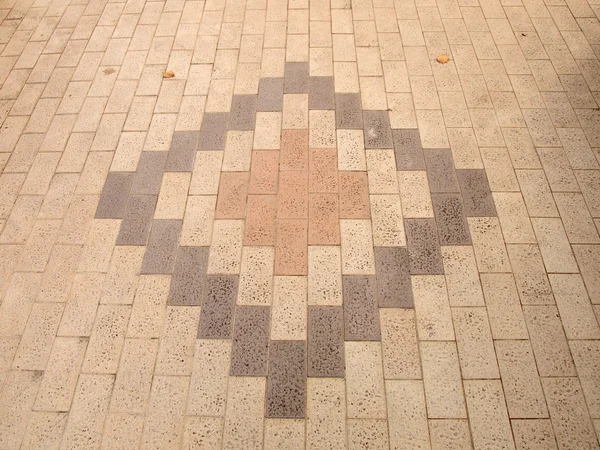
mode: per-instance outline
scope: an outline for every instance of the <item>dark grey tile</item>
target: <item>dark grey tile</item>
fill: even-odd
[[[182,222],[181,220],[153,220],[148,244],[142,264],[141,273],[146,274],[170,274],[173,272]]]
[[[233,97],[230,116],[229,127],[230,130],[254,130],[255,126],[257,103],[257,95],[234,95]]]
[[[497,214],[488,180],[484,169],[477,170],[475,169],[472,170],[458,170],[456,171],[464,204],[464,212],[467,217],[495,217]]]
[[[419,131],[418,129],[396,129],[392,131],[393,141],[397,170],[425,170],[426,166]]]
[[[334,80],[333,77],[309,77],[309,109],[314,110],[330,110],[335,109],[334,84]]]
[[[309,69],[309,62],[289,62],[285,64],[284,79],[284,93],[289,94],[293,94],[308,93]]]
[[[459,187],[454,166],[452,154],[450,149],[426,149],[424,152],[428,177],[429,184],[431,192],[459,192]]]
[[[419,274],[444,274],[443,266],[435,219],[405,219],[405,229],[407,240],[407,246],[409,258],[409,263],[410,273],[414,275]]]
[[[354,93],[336,93],[335,96],[336,118],[336,129],[363,129],[363,120],[360,94]]]
[[[257,110],[263,112],[275,112],[282,111],[283,107],[283,100],[284,78],[261,78],[259,84]]]
[[[122,219],[126,211],[127,203],[133,180],[133,173],[125,172],[109,172],[107,177],[100,197],[95,216],[96,218],[117,219]]]
[[[438,229],[440,245],[467,245],[471,244],[470,234],[467,221],[464,213],[463,202],[460,194],[456,193],[441,193],[431,195]]]
[[[343,297],[345,329],[345,340],[352,341],[380,340],[380,325],[377,301],[377,289],[375,276],[343,276]]]
[[[209,247],[178,247],[175,266],[171,280],[170,291],[168,299],[168,304],[173,305],[201,305],[201,301],[206,273]]]
[[[235,275],[207,275],[202,297],[200,320],[198,334],[198,338],[207,339],[232,339],[233,319],[238,290],[239,277]]]
[[[126,212],[122,221],[116,243],[118,245],[146,245],[147,243],[157,200],[157,196],[141,195],[131,195],[128,200]]]
[[[414,305],[409,266],[408,253],[406,248],[398,247],[375,247],[374,250],[377,279],[378,301],[379,307],[386,308],[412,308]]]
[[[363,111],[364,125],[364,130],[365,148],[385,148],[392,149],[393,145],[388,111],[377,111]]]
[[[233,376],[267,376],[267,371],[269,340],[270,316],[270,308],[259,306],[237,306],[235,313],[235,320],[232,352],[230,374]]]
[[[167,156],[167,152],[142,152],[134,178],[133,184],[131,190],[131,195],[158,195],[160,190],[163,172]]]
[[[178,131],[174,132],[170,150],[167,157],[166,165],[164,170],[170,172],[192,172],[193,170],[195,156],[198,145],[199,135],[199,131]]]
[[[322,306],[309,306],[308,311],[308,377],[345,377],[344,343],[344,320],[342,307]]]
[[[272,341],[270,345],[266,400],[266,417],[279,418],[304,418],[306,406],[306,343],[302,341]]]
[[[223,150],[225,146],[229,117],[229,113],[205,113],[203,119],[202,125],[199,137],[198,150]]]

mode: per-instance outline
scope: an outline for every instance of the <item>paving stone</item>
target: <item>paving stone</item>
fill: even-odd
[[[337,149],[309,149],[309,192],[324,193],[329,193],[333,192],[337,193],[338,189],[338,172]]]
[[[343,276],[343,283],[344,308],[345,330],[345,339],[348,341],[357,341],[380,340],[381,336],[378,310],[377,305],[377,293],[376,278],[373,276]]]
[[[203,119],[202,126],[199,137],[198,150],[224,150],[226,141],[227,132],[229,117],[229,113],[219,112],[217,113],[205,113]]]
[[[174,268],[177,246],[182,225],[182,221],[178,220],[155,220],[153,221],[147,250],[142,265],[141,273],[146,274],[171,274]]]
[[[209,254],[208,247],[179,247],[172,277],[168,303],[170,305],[179,305],[186,306],[201,305],[201,298],[203,290]]]
[[[167,172],[192,172],[194,167],[194,163],[196,152],[198,145],[199,135],[199,131],[174,131],[164,170]]]
[[[344,320],[342,307],[326,306],[309,306],[308,311],[308,377],[344,377],[345,370],[344,351]]]
[[[308,224],[306,219],[278,219],[276,234],[275,275],[307,275],[308,269],[308,246],[307,242],[308,238]]]
[[[163,172],[167,156],[167,152],[142,152],[134,178],[133,184],[131,190],[131,195],[159,195]]]
[[[456,173],[459,183],[463,199],[465,215],[469,217],[493,217],[497,215],[485,170],[470,169],[472,170],[457,170]]]
[[[336,129],[363,129],[363,120],[360,94],[354,93],[336,93],[335,96],[336,118]]]
[[[420,136],[418,129],[394,129],[392,131],[393,145],[395,156],[397,170],[425,170],[426,168],[425,161]]]
[[[440,246],[434,219],[405,219],[405,231],[406,233],[410,272],[412,275],[419,274],[444,274],[443,265],[440,250]]]
[[[334,82],[333,77],[309,77],[309,109],[314,110],[330,110],[335,109],[334,86]]]
[[[244,245],[275,245],[276,212],[277,208],[277,197],[274,195],[249,195],[247,203],[246,220],[244,234]]]
[[[370,207],[367,172],[339,172],[340,208],[340,218],[345,219],[355,219],[370,218]]]
[[[424,152],[428,175],[429,186],[432,193],[445,192],[459,192],[459,186],[454,167],[451,149],[426,149]]]
[[[238,276],[224,275],[207,275],[205,282],[205,286],[202,296],[200,320],[198,332],[198,338],[203,339],[231,339],[232,335],[235,305],[238,292],[238,286],[239,280]]]
[[[365,148],[384,148],[389,149],[393,148],[393,144],[388,111],[382,111],[375,110],[371,111],[363,111],[364,125]]]
[[[235,376],[266,376],[267,372],[269,341],[270,308],[259,306],[237,306],[235,313],[235,321],[230,375]]]
[[[469,229],[464,210],[463,200],[460,194],[448,193],[439,193],[431,196],[436,218],[440,243],[442,245],[467,245],[471,243]]]
[[[398,247],[375,247],[374,251],[375,257],[375,263],[377,278],[378,304],[380,308],[413,308],[414,306],[409,266],[408,252],[406,248]]]
[[[299,94],[308,93],[309,85],[309,64],[306,62],[289,62],[285,64],[284,87],[284,94]]]
[[[133,174],[126,172],[109,172],[107,177],[101,194],[96,212],[95,218],[118,219],[122,219],[126,213],[127,202],[133,179]]]
[[[266,398],[266,417],[293,418],[301,418],[305,417],[306,401],[306,341],[272,341],[269,350],[269,363]]]
[[[215,218],[220,219],[242,219],[245,217],[247,194],[248,190],[249,176],[249,172],[223,172],[220,177],[219,192],[216,207]]]
[[[229,130],[254,130],[255,126],[257,103],[257,95],[234,95],[233,97],[229,122]]]
[[[284,78],[261,78],[259,84],[257,106],[257,111],[266,112],[278,112],[283,110]]]
[[[308,130],[306,129],[298,129],[294,130],[282,130],[280,158],[280,170],[308,170],[309,161]]]
[[[155,208],[157,200],[157,196],[151,195],[131,195],[128,200],[127,208],[122,221],[116,243],[118,245],[146,245],[150,231]]]
[[[309,194],[309,202],[308,245],[339,245],[340,241],[339,214],[338,194]]]

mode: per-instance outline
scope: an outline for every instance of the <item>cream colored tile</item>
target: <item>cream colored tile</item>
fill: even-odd
[[[144,421],[144,416],[140,415],[109,413],[106,419],[102,442],[102,449],[115,449],[124,447],[135,448],[139,447],[142,436]]]
[[[381,344],[382,342],[384,376],[386,380],[393,379],[418,379],[422,378],[417,337],[415,313],[411,309],[389,308],[381,308],[379,312],[381,327]],[[389,388],[388,390],[388,400],[389,398]]]
[[[402,212],[404,217],[409,218],[430,218],[434,217],[426,171],[397,171],[400,195],[402,203]]]
[[[342,273],[347,275],[354,274],[375,274],[375,270],[372,232],[370,220],[340,220],[341,240]]]
[[[429,426],[432,448],[443,448],[449,450],[473,450],[471,437],[469,429],[469,425],[467,420],[457,420],[447,419],[441,420],[429,420]]]
[[[256,116],[256,125],[255,129],[253,149],[267,150],[271,149],[275,150],[279,150],[280,146],[281,122],[282,120],[282,113],[278,112],[258,112]]]
[[[375,246],[406,246],[406,239],[402,215],[400,199],[399,195],[370,195],[370,206],[372,218],[373,234],[373,241]]]
[[[582,277],[578,274],[550,274],[549,278],[566,336],[568,340],[579,339],[600,339],[600,328],[597,321],[594,316],[592,308]]]
[[[104,304],[113,303],[132,304],[138,283],[138,275],[141,268],[145,247],[139,246],[116,246],[112,256],[111,262],[105,279],[101,298],[100,302]]]
[[[100,299],[104,278],[103,274],[77,274],[74,279],[70,294],[65,307],[58,333],[59,336],[89,336],[92,330],[95,315]]]
[[[560,219],[546,218],[533,218],[531,221],[539,246],[544,264],[547,272],[551,273],[555,272],[560,273],[575,273],[579,271],[570,246],[562,223]]]
[[[265,377],[229,377],[229,383],[227,393],[227,406],[225,416],[223,443],[223,448],[258,449],[263,449],[264,404],[265,392]]]
[[[160,342],[155,369],[155,374],[160,375],[190,375],[192,370],[196,338],[198,328],[200,313],[200,307],[190,306],[167,306],[164,327],[161,335]]]
[[[316,110],[311,110],[309,113],[309,147],[317,149],[320,148],[336,148],[335,111]]]
[[[189,195],[217,195],[220,177],[220,173],[223,159],[223,151],[199,151],[196,155],[189,191]]]
[[[287,129],[304,129],[308,128],[309,120],[308,113],[308,94],[284,94],[283,101],[282,128]]]
[[[341,253],[339,246],[308,246],[308,305],[342,305],[343,300],[342,294]]]
[[[181,246],[210,246],[212,239],[212,230],[214,218],[217,196],[189,196],[187,202],[183,222],[180,243]]]
[[[307,329],[307,277],[295,276],[279,276],[274,278],[274,287],[270,338],[273,340],[306,340]]]
[[[423,384],[422,380],[388,380],[386,383],[386,395],[388,406],[388,414],[390,441],[391,448],[401,449],[418,448],[430,448],[429,434]]]
[[[154,215],[154,219],[183,219],[186,206],[188,191],[190,186],[191,174],[184,172],[165,172],[163,176],[160,192],[158,198]]]
[[[249,171],[250,169],[252,147],[253,145],[253,131],[232,131],[234,130],[228,132],[225,148],[223,155],[222,171]]]
[[[386,409],[385,392],[383,376],[381,346],[379,342],[354,342],[346,341],[345,346],[346,370],[346,390],[348,414],[348,418],[386,418]]]
[[[364,143],[363,130],[337,130],[338,162],[338,170],[347,171],[363,171],[367,170],[367,162]]]
[[[445,280],[443,275],[419,275],[411,277],[413,290],[418,334],[420,340],[455,340],[452,323],[452,317],[447,293]]]
[[[209,258],[207,273],[217,273],[238,274],[240,271],[242,251],[243,229],[244,225],[242,220],[217,220],[213,226],[213,236]]]
[[[357,419],[348,419],[348,449],[356,450],[365,448],[372,445],[379,449],[385,449],[389,448],[387,422],[383,420]]]
[[[119,230],[120,226],[120,220],[108,219],[94,219],[90,230],[86,239],[86,243],[83,248],[80,263],[78,267],[78,272],[97,272],[106,273],[109,268],[111,257]]]
[[[307,378],[307,409],[306,432],[306,444],[308,448],[346,448],[346,403],[345,380],[340,378]]]
[[[275,448],[283,450],[293,450],[297,448],[304,448],[305,444],[305,421],[296,419],[265,419],[264,444],[264,448]]]
[[[133,304],[132,311],[128,327],[127,337],[150,338],[160,338],[161,332],[165,316],[167,298],[168,298],[170,283],[170,276],[162,275],[142,275],[139,279],[138,285]]]
[[[449,302],[451,306],[485,306],[474,254],[472,247],[466,246],[442,246],[441,249],[448,292]]]
[[[244,305],[271,305],[273,298],[273,275],[275,252],[273,247],[244,247],[242,252],[237,304]]]
[[[505,242],[508,243],[536,243],[535,237],[524,201],[522,195],[517,192],[513,193],[503,192],[493,192],[493,197]]]
[[[479,272],[511,272],[510,264],[504,243],[499,221],[495,218],[482,218],[468,217],[468,221]]]

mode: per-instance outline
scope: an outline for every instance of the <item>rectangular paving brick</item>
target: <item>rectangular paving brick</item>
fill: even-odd
[[[339,190],[340,212],[340,218],[345,219],[351,219],[370,218],[370,207],[367,172],[339,172]]]
[[[426,166],[419,131],[418,129],[398,129],[392,131],[393,145],[395,156],[397,170],[425,170]]]
[[[322,306],[310,306],[308,310],[308,377],[344,377],[345,373],[344,346],[344,320],[342,307]]]
[[[249,172],[222,172],[221,174],[215,216],[216,219],[243,219],[245,215],[249,176]]]
[[[278,112],[283,110],[284,78],[261,78],[259,84],[257,104],[257,111],[266,112]]]
[[[308,241],[308,245],[340,245],[339,213],[339,203],[337,194],[309,194],[309,204]]]
[[[380,340],[381,337],[379,315],[377,301],[377,285],[375,276],[351,276],[345,275],[343,279],[344,314],[345,330],[344,336],[346,341],[357,341]]]
[[[282,130],[280,157],[280,170],[307,170],[309,165],[309,147],[308,140],[309,138],[308,129],[298,129],[294,130]]]
[[[308,93],[309,81],[309,62],[289,62],[285,64],[284,79],[284,94],[295,94]]]
[[[408,253],[405,247],[375,247],[374,251],[377,280],[378,304],[380,308],[414,308],[414,303],[410,275]]]
[[[262,150],[252,152],[249,187],[249,193],[254,194],[277,194],[278,179],[279,151],[268,151]]]
[[[267,376],[267,369],[269,344],[270,316],[270,308],[261,306],[237,306],[235,313],[235,321],[231,362],[230,375],[235,376]]]
[[[307,275],[308,267],[307,257],[308,247],[307,243],[308,227],[307,220],[303,219],[278,219],[277,225],[276,240],[275,266],[274,275]]]
[[[257,103],[257,95],[234,95],[232,100],[231,111],[229,121],[229,130],[254,130],[256,117]]]
[[[440,193],[431,195],[434,210],[439,234],[439,240],[441,245],[469,245],[471,241],[469,229],[464,210],[463,200],[460,194],[454,193]]]
[[[182,224],[182,220],[154,220],[153,222],[147,249],[144,258],[142,265],[141,273],[146,274],[171,274],[175,263],[177,247]]]
[[[335,109],[334,84],[333,77],[309,77],[309,109],[314,110],[330,110]]]
[[[464,211],[466,216],[471,217],[493,217],[497,215],[495,206],[486,174],[485,170],[481,169],[473,169],[469,170],[457,170],[456,173],[459,183],[464,205]]]
[[[277,195],[249,195],[247,203],[246,220],[244,234],[244,245],[275,245],[275,227],[277,207]]]
[[[364,124],[363,125],[364,130],[365,148],[393,148],[393,144],[388,111],[372,110],[372,111],[363,111]]]
[[[338,172],[337,149],[333,148],[331,149],[309,149],[309,192],[316,193],[338,193]]]
[[[360,93],[336,93],[335,96],[336,120],[336,129],[363,129],[363,120]]]
[[[197,305],[201,305],[201,296],[203,291],[208,261],[209,247],[179,247],[173,272],[168,300],[168,304],[173,305],[183,305],[188,306]]]
[[[443,266],[436,226],[435,219],[405,219],[405,233],[406,233],[410,272],[412,275],[419,274],[444,274]]]
[[[424,152],[430,189],[431,193],[444,192],[459,192],[459,186],[453,162],[452,153],[450,149],[426,149]]]
[[[208,275],[205,281],[205,285],[201,299],[201,311],[198,332],[198,338],[203,339],[232,339],[234,315],[236,300],[238,291],[239,277],[235,275]]]
[[[175,131],[173,135],[164,170],[167,172],[192,172],[194,167],[194,162],[199,139],[199,131]]]
[[[221,112],[222,113],[205,113],[203,119],[199,137],[198,150],[224,150],[226,141],[227,131],[229,118],[229,114]]]
[[[149,195],[132,195],[128,198],[127,208],[122,221],[116,243],[118,245],[146,245],[147,243],[157,200],[157,196]]]
[[[107,177],[101,194],[96,212],[95,218],[118,219],[122,219],[126,211],[128,197],[133,181],[133,174],[126,172],[109,172]]]
[[[135,175],[131,191],[131,195],[158,195],[159,193],[162,180],[162,176],[167,156],[167,152],[142,152]]]
[[[279,173],[278,217],[279,218],[308,218],[308,172],[304,171],[285,171]]]
[[[269,358],[269,364],[266,397],[266,417],[279,418],[304,418],[306,407],[306,375],[307,371],[306,364],[306,341],[272,341],[270,345]]]

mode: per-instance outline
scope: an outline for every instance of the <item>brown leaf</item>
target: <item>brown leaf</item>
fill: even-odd
[[[167,71],[163,73],[163,78],[171,78],[175,76],[174,72],[172,71]]]
[[[445,64],[449,62],[449,57],[446,55],[443,54],[436,57],[437,61],[442,64]]]

